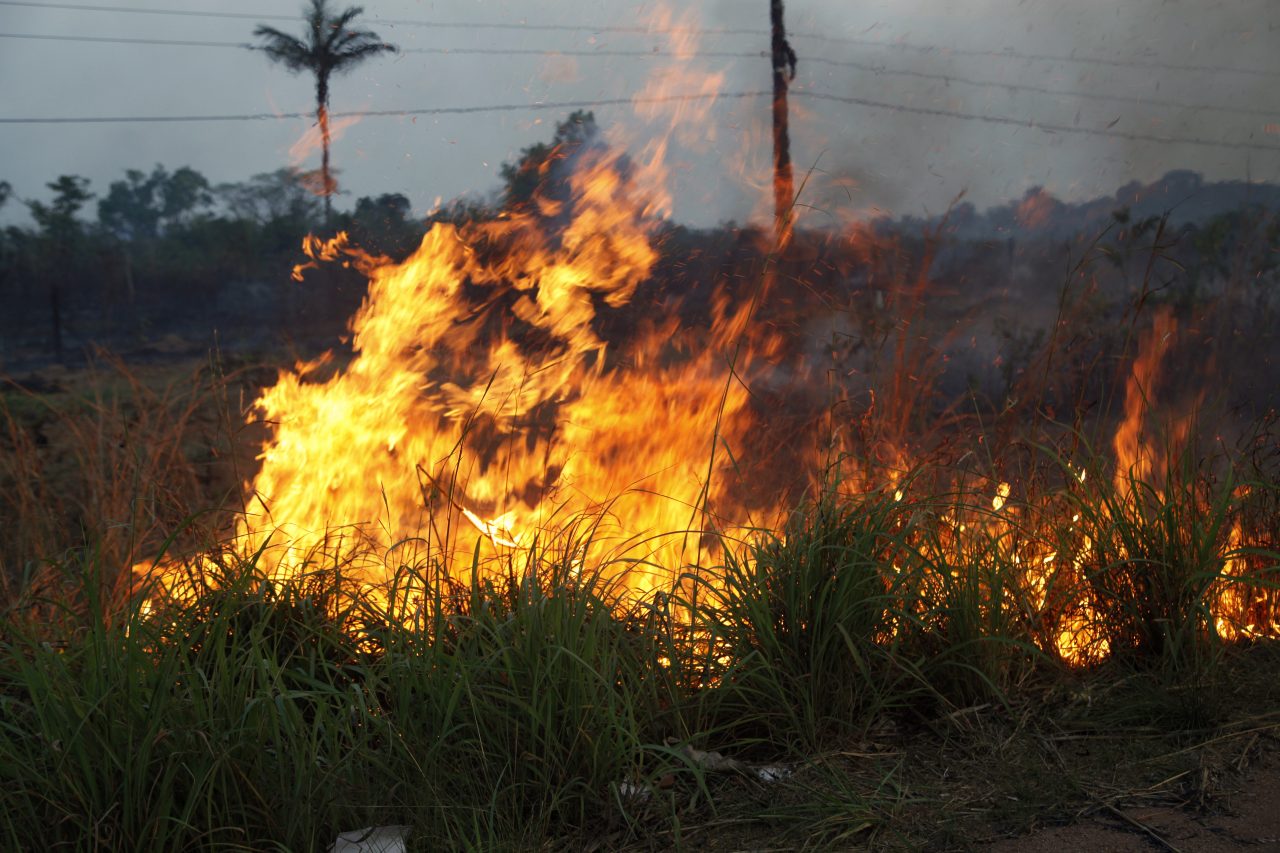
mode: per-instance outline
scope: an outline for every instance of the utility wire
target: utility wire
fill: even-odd
[[[617,25],[601,26],[566,24],[537,24],[525,22],[453,22],[413,19],[401,19],[385,18],[373,15],[370,20],[381,24],[446,29],[534,30],[578,32],[607,32],[629,34],[767,35],[766,31],[755,29],[727,28],[654,27],[638,25]],[[53,2],[34,2],[30,0],[0,0],[0,6],[115,13],[218,18],[224,19],[297,21],[301,18],[296,15],[245,13],[206,10],[184,10]]]
[[[529,103],[457,107],[444,107],[402,110],[382,110],[331,112],[330,118],[464,114],[536,110],[576,109],[644,103],[682,102],[728,99],[758,98],[767,92],[737,92],[733,93],[697,93],[685,95],[643,96],[624,98],[568,101],[537,101]],[[314,112],[290,112],[216,115],[153,116],[72,117],[36,117],[22,118],[0,117],[0,124],[92,124],[115,123],[166,123],[276,120],[314,117]]]
[[[947,85],[954,83],[969,86],[1017,91],[1095,101],[1123,103],[1143,106],[1229,113],[1275,119],[1280,117],[1280,109],[1263,109],[1198,103],[1176,100],[1081,91],[1040,86],[1024,83],[1014,83],[990,79],[975,78],[939,72],[928,72],[905,69],[892,69],[876,64],[816,57],[807,57],[801,61],[807,64],[818,64],[852,68],[869,72],[877,75],[900,76],[939,81]]]
[[[27,0],[0,0],[0,6],[33,8],[40,9],[163,15],[168,16],[197,17],[233,19],[272,20],[292,21],[299,20],[299,15],[263,14],[235,13],[205,10],[157,9],[152,8],[49,2],[31,2]]]
[[[910,106],[854,97],[840,96],[807,91],[793,91],[793,95],[798,97],[934,117],[943,117],[1033,129],[1048,133],[1062,133],[1108,137],[1136,141],[1191,145],[1195,146],[1242,150],[1254,150],[1280,153],[1280,145],[1246,142],[1219,141],[1197,137],[1184,137],[1100,129],[1000,116],[970,113],[940,108]]]
[[[1248,67],[1222,66],[1156,61],[1122,60],[1091,56],[1080,56],[1072,54],[1050,54],[1028,53],[1011,50],[990,50],[957,48],[902,41],[886,41],[836,36],[820,33],[794,33],[796,37],[842,44],[901,50],[921,53],[992,58],[1006,58],[1040,62],[1053,62],[1131,68],[1139,68],[1181,72],[1227,74],[1280,78],[1280,70]]]
[[[49,41],[66,41],[96,43],[162,45],[212,47],[226,47],[246,49],[254,49],[250,44],[224,41],[157,39],[134,37],[123,37],[56,35],[21,33],[0,33],[0,38]]]
[[[805,56],[800,63],[852,68],[880,75],[903,76],[973,86],[1081,99],[1125,103],[1137,105],[1230,113],[1276,119],[1280,118],[1280,109],[1273,110],[1193,103],[1182,101],[1086,92],[967,77],[953,74],[887,68],[882,65],[855,61]],[[683,58],[691,55],[663,50],[557,50],[470,48],[401,48],[401,52],[443,55],[510,55],[590,57]],[[767,51],[700,51],[693,53],[691,58],[770,58]]]
[[[1086,92],[968,77],[946,73],[887,68],[877,64],[821,57],[805,57],[803,63],[856,69],[880,75],[902,76],[977,87],[1018,91],[1088,100],[1253,116],[1267,118],[1280,118],[1280,109],[1274,110],[1194,103],[1175,100]],[[439,55],[499,55],[552,57],[709,58],[769,58],[766,51],[699,51],[691,55],[667,50],[583,49],[553,50],[542,49],[452,48],[412,48],[399,48],[404,53]],[[185,40],[18,33],[0,33],[0,38],[97,43],[214,47],[253,50],[255,45],[226,41]]]
[[[1221,66],[1156,61],[1124,60],[1069,54],[1042,54],[1003,50],[966,49],[902,41],[888,41],[832,35],[828,33],[792,32],[793,37],[850,45],[948,55],[1011,59],[1198,73],[1213,73],[1280,78],[1280,70],[1245,67]],[[768,37],[769,31],[758,29],[624,26],[620,25],[600,26],[569,24],[540,24],[524,22],[488,23],[379,18],[375,16],[371,20],[385,24],[443,29],[587,32],[651,35],[680,33],[706,35],[746,35]],[[296,15],[242,13],[207,10],[183,10],[52,2],[36,2],[32,0],[0,0],[1,6],[116,13],[144,14],[248,20],[299,21]]]
[[[1198,137],[1171,136],[1085,127],[936,108],[911,106],[865,98],[840,96],[796,89],[791,94],[796,97],[839,103],[901,113],[979,122],[1032,129],[1043,132],[1094,136],[1165,144],[1280,153],[1280,145],[1215,140]],[[330,113],[332,118],[475,114],[493,112],[561,110],[630,105],[640,103],[690,102],[714,100],[735,100],[772,97],[766,90],[722,93],[701,93],[567,101],[537,101],[531,103],[393,110],[348,111]],[[0,117],[0,124],[75,124],[255,121],[312,118],[311,112],[221,115],[78,117]]]

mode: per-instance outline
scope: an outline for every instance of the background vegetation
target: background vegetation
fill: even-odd
[[[642,600],[616,587],[609,558],[581,567],[594,528],[588,518],[476,573],[415,542],[379,555],[391,580],[376,596],[353,594],[343,557],[322,553],[296,582],[271,584],[252,556],[226,549],[227,526],[266,425],[246,420],[250,401],[294,355],[334,345],[365,284],[353,271],[326,267],[291,281],[303,235],[322,226],[304,175],[286,170],[215,188],[190,168],[129,172],[98,197],[83,179],[62,175],[0,243],[0,353],[7,379],[0,397],[0,561],[0,841],[6,849],[325,849],[339,830],[407,824],[421,849],[732,849],[736,846],[959,848],[1039,823],[1134,802],[1211,802],[1276,730],[1277,657],[1270,642],[1236,641],[1212,616],[1225,584],[1248,594],[1261,632],[1273,631],[1280,555],[1280,462],[1275,435],[1275,292],[1280,241],[1274,210],[1233,201],[1186,220],[1142,209],[1157,188],[1128,188],[1129,206],[1056,206],[1038,194],[983,215],[962,207],[935,221],[883,221],[848,233],[799,232],[758,322],[787,330],[774,374],[754,389],[768,487],[806,451],[794,436],[843,430],[825,478],[792,492],[794,510],[779,530],[722,533],[718,554]],[[744,300],[768,258],[767,236],[729,224],[702,230],[663,226],[661,263],[630,305],[599,312],[600,335],[622,341],[655,309],[674,314],[691,340],[712,322],[715,289]],[[367,250],[403,258],[435,219],[488,218],[530,204],[538,174],[552,198],[577,146],[599,144],[589,116],[578,114],[504,170],[498,195],[415,219],[403,195],[362,198],[333,220]],[[1157,307],[1182,324],[1153,395],[1176,412],[1199,408],[1202,426],[1151,482],[1114,483],[1108,443],[1137,339]],[[198,581],[190,602],[153,601],[128,566],[163,553],[186,559]],[[1054,597],[1090,603],[1086,626],[1112,653],[1073,668],[1055,646],[1056,627],[1072,617]],[[1080,570],[1035,589],[1015,556],[1031,545],[1079,555]],[[1015,482],[1007,524],[991,528],[993,483]],[[895,489],[853,481],[850,469],[894,475]],[[956,539],[962,520],[987,533]]]

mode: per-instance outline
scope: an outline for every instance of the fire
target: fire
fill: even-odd
[[[494,546],[515,547],[523,530],[540,530],[553,515],[610,511],[628,531],[685,529],[703,481],[707,441],[718,415],[731,420],[745,400],[740,388],[720,404],[723,380],[704,359],[673,369],[647,368],[650,342],[642,341],[635,351],[615,354],[592,326],[598,306],[617,308],[627,304],[656,261],[648,199],[628,181],[613,154],[603,149],[578,155],[585,161],[571,177],[572,219],[563,227],[539,210],[461,227],[436,224],[411,258],[396,266],[365,256],[341,238],[312,249],[321,257],[348,256],[371,276],[368,297],[351,324],[353,358],[326,382],[308,380],[319,364],[286,375],[258,401],[262,415],[275,426],[253,486],[257,516],[249,515],[239,533],[255,551],[274,530],[291,544],[280,552],[267,551],[274,571],[289,576],[333,528],[354,523],[382,549],[401,536],[417,536],[427,522],[424,505],[440,492]],[[433,544],[446,550],[474,548],[456,531]]]
[[[992,507],[994,511],[1000,511],[1004,506],[1010,494],[1010,484],[1002,482],[999,486],[996,494],[992,499]]]
[[[366,300],[351,321],[351,356],[344,363],[330,355],[286,373],[256,401],[255,414],[272,426],[235,533],[236,547],[281,581],[308,572],[320,557],[353,561],[348,570],[372,592],[388,581],[385,565],[367,555],[385,553],[404,540],[422,540],[444,564],[469,567],[475,549],[515,551],[561,519],[592,518],[592,540],[600,554],[626,555],[627,584],[640,594],[667,578],[658,566],[679,568],[702,541],[683,532],[718,526],[737,508],[717,470],[729,463],[717,447],[738,445],[749,395],[741,382],[731,381],[720,349],[746,322],[741,314],[723,317],[706,351],[672,359],[672,321],[659,319],[622,346],[608,342],[597,330],[599,314],[626,307],[659,258],[654,236],[670,207],[665,168],[672,141],[703,120],[711,100],[660,100],[672,93],[710,95],[723,81],[694,68],[691,29],[668,19],[658,28],[671,31],[676,64],[656,76],[637,99],[636,111],[653,132],[637,157],[626,156],[623,145],[590,140],[555,165],[568,188],[564,194],[536,193],[533,204],[490,221],[434,225],[411,257],[399,264],[365,254],[342,234],[329,241],[309,237],[303,247],[312,260],[293,271],[299,281],[318,263],[339,261],[354,265],[370,278]]]
[[[495,564],[522,566],[539,538],[576,525],[587,532],[573,565],[601,565],[637,597],[670,587],[683,569],[706,558],[715,534],[747,527],[776,527],[788,508],[788,491],[752,488],[737,475],[740,454],[760,425],[749,388],[780,351],[782,332],[753,323],[757,298],[722,287],[711,300],[711,323],[695,346],[675,313],[647,317],[620,341],[600,330],[609,313],[628,308],[659,262],[658,236],[671,207],[666,164],[682,133],[705,126],[710,99],[688,99],[664,109],[659,97],[674,92],[713,94],[724,81],[695,69],[689,27],[665,20],[681,64],[656,78],[637,100],[636,111],[657,133],[630,158],[621,139],[584,143],[555,166],[566,192],[538,192],[530,204],[491,220],[435,224],[412,255],[400,263],[368,255],[341,235],[303,245],[311,260],[294,271],[300,281],[320,262],[348,262],[369,278],[367,296],[350,323],[350,356],[330,355],[284,373],[256,402],[255,415],[271,426],[235,532],[235,546],[279,582],[308,573],[323,559],[376,598],[391,580],[391,551],[414,546],[462,583]],[[1015,588],[991,593],[987,608],[1006,608],[1038,625],[1044,647],[1072,663],[1096,661],[1110,653],[1087,577],[1096,543],[1061,496],[1086,487],[1085,469],[1066,468],[1062,490],[1038,503],[1006,480],[987,484],[962,506],[933,516],[912,506],[911,456],[894,446],[884,475],[849,461],[845,481],[892,498],[908,528],[936,522],[935,538],[918,545],[926,561],[941,568],[929,583],[940,588],[959,579],[960,569],[996,555],[1022,571]],[[1115,493],[1128,502],[1136,483],[1158,488],[1159,464],[1186,434],[1186,418],[1176,424],[1163,448],[1148,435],[1147,424],[1163,358],[1178,328],[1170,311],[1161,309],[1142,338],[1126,386],[1123,418],[1114,435]],[[1234,638],[1269,630],[1242,618],[1250,603],[1243,585],[1229,583],[1245,571],[1239,556],[1244,533],[1237,521],[1227,551],[1215,622],[1219,635]],[[171,595],[181,598],[182,567],[136,566],[139,573],[155,572]],[[818,483],[825,461],[815,449],[803,470],[784,472],[791,482]],[[885,571],[903,573],[908,558],[893,554]],[[767,268],[755,285],[765,295],[775,273]]]
[[[308,127],[304,132],[290,147],[288,151],[289,164],[295,168],[301,167],[308,158],[322,149],[323,139],[321,128],[317,124]],[[329,130],[332,142],[340,140],[347,129],[359,123],[361,116],[341,116],[334,118],[330,118]]]
[[[686,347],[674,317],[654,317],[624,341],[610,341],[597,330],[601,313],[626,307],[659,261],[655,238],[667,198],[650,190],[654,166],[633,166],[614,145],[589,145],[574,153],[566,200],[547,199],[498,219],[434,226],[404,263],[367,255],[341,234],[329,241],[309,238],[304,247],[313,260],[294,271],[304,282],[308,268],[324,262],[349,262],[369,277],[368,296],[352,320],[350,358],[329,355],[285,373],[257,399],[256,412],[272,427],[235,532],[236,548],[281,582],[313,571],[321,559],[343,565],[343,574],[375,598],[391,580],[388,553],[413,541],[461,582],[493,565],[523,567],[537,538],[586,521],[589,534],[573,565],[604,565],[637,597],[669,588],[682,569],[707,557],[704,534],[777,523],[786,508],[780,499],[749,488],[734,477],[737,456],[759,424],[748,391],[756,365],[768,365],[778,334],[751,325],[753,300],[717,296],[703,347]],[[927,561],[940,567],[931,595],[995,554],[1022,570],[1021,587],[983,606],[1016,610],[1043,627],[1043,644],[1067,662],[1099,661],[1110,651],[1087,580],[1095,543],[1074,514],[1052,501],[1036,504],[1000,480],[983,497],[940,514],[936,536],[917,545]],[[1159,467],[1186,431],[1175,423],[1164,449],[1145,432],[1160,367],[1177,324],[1162,310],[1141,338],[1126,386],[1123,418],[1114,434],[1115,493],[1123,504],[1141,482],[1157,492]],[[1226,638],[1253,636],[1265,630],[1244,618],[1250,604],[1240,577],[1242,528],[1236,521],[1216,598],[1216,631]],[[912,505],[909,455],[892,448],[885,483],[854,465],[845,478],[869,491],[881,489],[918,524],[923,516]],[[181,569],[155,566],[171,595],[181,598]],[[792,478],[817,482],[822,465],[817,455]],[[1085,488],[1086,470],[1066,467],[1066,488]],[[888,560],[896,575],[909,557]]]
[[[1166,306],[1157,311],[1152,328],[1140,341],[1139,351],[1126,384],[1123,420],[1115,435],[1113,442],[1116,464],[1114,479],[1117,493],[1126,497],[1132,497],[1131,490],[1134,483],[1151,483],[1156,472],[1155,447],[1149,442],[1144,442],[1143,435],[1147,413],[1154,405],[1154,388],[1159,375],[1163,357],[1177,329],[1176,321]]]

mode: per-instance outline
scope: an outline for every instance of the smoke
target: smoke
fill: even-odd
[[[791,0],[786,20],[799,61],[795,90],[1096,129],[1278,145],[1280,104],[1276,77],[962,55],[956,49],[1280,70],[1272,48],[1280,31],[1280,4],[1272,0],[968,0],[962,4],[921,0]],[[1193,168],[1209,179],[1280,180],[1280,154],[1125,141],[795,99],[791,131],[798,179],[817,164],[802,200],[817,207],[919,214],[942,209],[963,189],[979,208],[1017,197],[1036,184],[1067,200],[1110,192],[1132,179],[1149,181],[1172,169]],[[411,53],[364,66],[335,85],[333,108],[348,111],[626,98],[643,87],[651,58],[531,56],[518,50],[652,50],[659,39],[615,32],[407,27],[380,23],[392,19],[449,19],[468,23],[633,25],[657,5],[633,0],[585,5],[564,0],[509,0],[448,4],[387,0],[368,12],[372,29],[406,49],[460,49],[453,55]],[[188,50],[14,40],[0,56],[0,76],[26,82],[10,91],[5,116],[104,116],[260,113],[311,109],[310,83],[233,49]],[[86,175],[99,190],[130,168],[190,165],[218,182],[278,169],[306,121],[226,124],[11,125],[0,139],[0,158],[19,198],[43,198],[43,183],[65,172]],[[402,191],[418,201],[493,187],[499,165],[540,140],[562,115],[512,112],[363,121],[333,152],[352,197]],[[675,216],[696,225],[751,217],[759,206],[757,183],[768,176],[768,98],[721,103],[699,128],[716,140],[678,163]],[[758,55],[709,58],[708,67],[725,73],[725,91],[768,90],[770,81],[768,4],[761,0],[713,0],[694,4],[704,26],[759,32],[707,36],[698,49]],[[245,41],[254,21],[115,14],[94,22],[94,36]],[[6,14],[13,31],[56,34],[83,33],[83,20],[64,10],[16,8]],[[1053,95],[1006,88],[1008,84],[1261,111],[1254,115]],[[598,112],[602,125],[625,119],[623,106]],[[809,38],[814,35],[888,43],[879,46]],[[3,216],[22,216],[23,206],[10,202]],[[904,41],[933,51],[891,46]],[[961,77],[997,85],[968,85]]]
[[[800,59],[796,91],[873,100],[887,104],[1082,128],[1097,135],[1047,132],[1034,128],[795,98],[791,126],[798,170],[818,163],[807,188],[810,204],[823,209],[836,205],[896,214],[938,212],[962,192],[981,209],[1022,195],[1028,187],[1041,186],[1069,201],[1106,194],[1132,179],[1149,182],[1174,169],[1195,169],[1211,180],[1280,178],[1280,155],[1178,143],[1137,141],[1104,134],[1129,133],[1219,141],[1269,143],[1264,117],[1197,106],[1280,112],[1275,76],[1232,72],[1241,69],[1280,70],[1267,41],[1280,29],[1280,6],[1267,0],[1206,4],[1163,0],[1061,2],[988,0],[943,8],[928,0],[898,0],[863,4],[791,4],[787,25]],[[715,23],[725,28],[766,26],[766,5],[723,1],[716,6]],[[1078,57],[1108,60],[1075,62],[1035,57]],[[1152,66],[1202,66],[1212,71]]]

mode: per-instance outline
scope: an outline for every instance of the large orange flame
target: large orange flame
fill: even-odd
[[[660,259],[655,238],[671,206],[665,165],[673,143],[705,121],[710,99],[660,101],[672,91],[708,96],[722,80],[692,68],[691,28],[667,22],[680,64],[656,78],[637,101],[636,112],[657,132],[630,157],[620,139],[580,147],[566,177],[568,193],[536,195],[532,203],[492,220],[435,224],[402,264],[368,256],[341,234],[331,240],[307,239],[308,265],[345,260],[369,277],[368,294],[353,320],[350,358],[329,356],[285,373],[256,402],[256,415],[271,426],[236,531],[236,546],[279,580],[308,572],[322,555],[374,596],[389,579],[396,547],[426,547],[459,580],[497,554],[518,562],[543,532],[588,520],[590,546],[576,560],[608,563],[619,580],[638,595],[671,583],[683,567],[701,558],[707,533],[778,521],[786,490],[745,486],[736,475],[740,453],[760,426],[748,388],[755,370],[767,367],[782,345],[782,332],[752,320],[775,271],[767,264],[750,294],[721,288],[712,299],[710,326],[693,345],[674,312],[647,318],[620,341],[601,332],[602,318],[629,305]],[[994,541],[1007,562],[1021,567],[1020,587],[989,606],[1020,609],[1044,629],[1044,645],[1069,661],[1095,660],[1109,652],[1081,574],[1093,543],[1070,522],[1056,519],[1057,534],[1037,529],[1037,509],[1015,498],[1010,483],[997,483],[964,508],[938,514],[935,562],[949,574]],[[1162,359],[1178,327],[1166,309],[1141,338],[1126,388],[1123,419],[1114,437],[1116,493],[1127,498],[1135,483],[1156,484],[1160,449],[1145,430]],[[904,506],[910,485],[899,478],[911,461],[895,446],[887,483],[861,469],[846,479],[866,489],[883,488]],[[1233,613],[1247,606],[1245,594],[1230,586],[1218,594],[1219,633],[1240,635],[1256,628]],[[802,482],[820,477],[825,459],[816,447],[800,468],[778,477]],[[1244,571],[1238,562],[1227,562],[1224,576]],[[1180,426],[1167,439],[1172,447],[1186,431]]]

